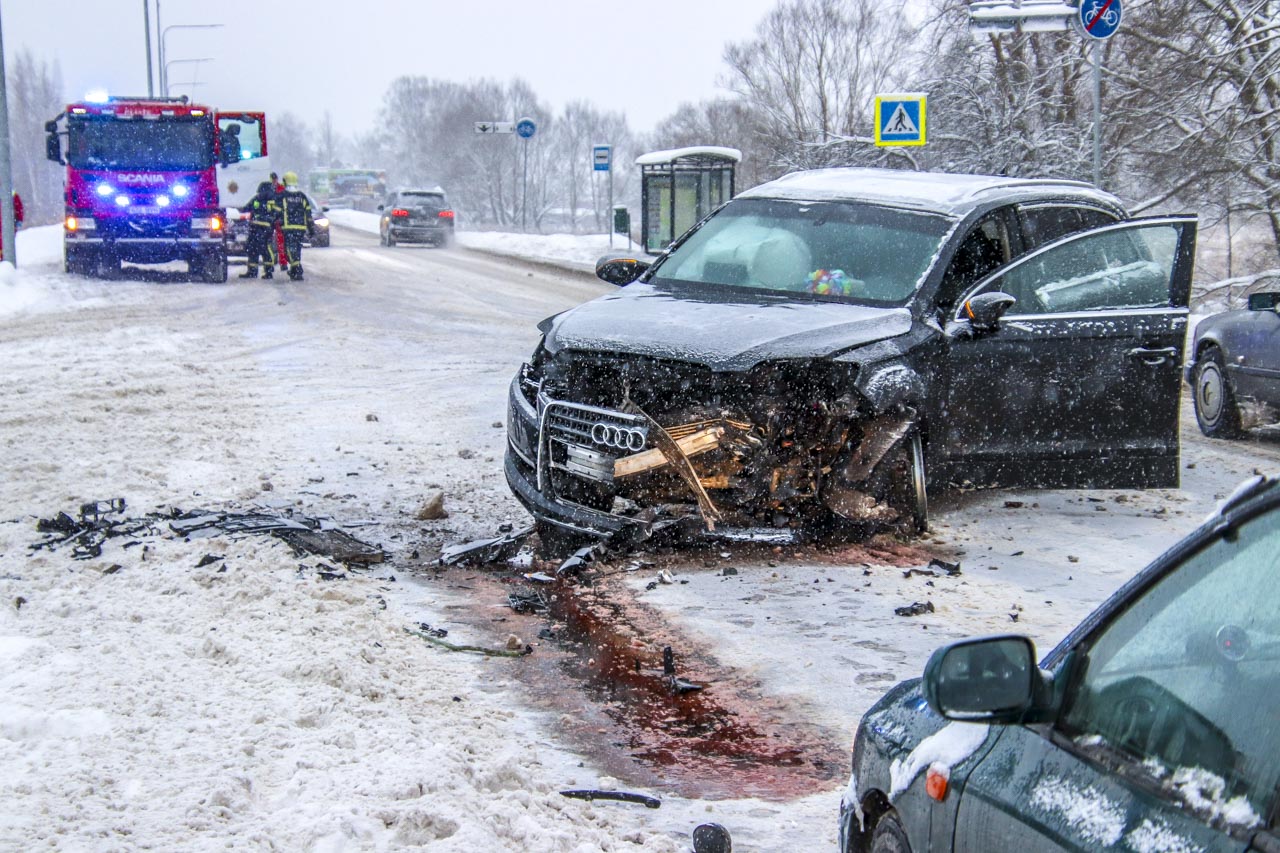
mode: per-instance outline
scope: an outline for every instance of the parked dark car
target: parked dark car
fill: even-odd
[[[306,243],[314,248],[329,247],[330,243],[330,222],[326,214],[330,208],[318,205],[313,196],[307,195],[313,212],[314,227],[306,238]]]
[[[1276,410],[1280,405],[1280,313],[1280,292],[1262,292],[1249,295],[1247,309],[1227,311],[1207,317],[1197,325],[1191,349],[1192,358],[1185,374],[1193,390],[1193,401],[1199,427],[1205,435],[1217,438],[1238,438],[1248,427],[1276,421]]]
[[[513,491],[535,517],[544,538],[652,532],[658,525],[678,524],[718,532],[813,530],[835,522],[923,531],[927,524],[927,483],[1056,487],[1166,487],[1179,483],[1178,397],[1196,224],[1188,215],[1129,220],[1116,198],[1082,183],[864,169],[834,169],[794,174],[745,192],[701,222],[650,265],[634,257],[602,258],[597,274],[623,289],[543,321],[543,340],[510,385],[505,473]]]
[[[377,210],[381,213],[380,224],[380,241],[383,246],[394,246],[400,242],[429,243],[436,246],[450,245],[453,241],[455,218],[454,211],[449,207],[444,190],[437,188],[429,190],[408,189],[391,193]]]
[[[1036,665],[1034,646],[1026,637],[1006,636],[959,642],[934,652],[923,677],[892,688],[863,718],[856,735],[852,776],[841,805],[841,853],[933,851],[1190,851],[1280,851],[1280,705],[1280,481],[1259,477],[1245,484],[1202,526],[1126,584]]]

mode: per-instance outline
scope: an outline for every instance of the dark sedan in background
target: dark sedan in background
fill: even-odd
[[[380,215],[380,241],[383,246],[394,246],[399,242],[427,243],[437,246],[448,246],[453,240],[455,217],[442,188],[427,190],[409,189],[392,192],[378,208]]]
[[[921,679],[896,686],[864,715],[856,737],[851,779],[841,803],[840,853],[903,853],[956,850],[989,853],[1120,850],[1138,853],[1209,851],[1280,851],[1280,583],[1280,481],[1259,477],[1244,484],[1195,532],[1134,577],[1055,648],[1038,667],[1030,639],[1012,635],[965,641],[935,651]]]
[[[1263,292],[1250,295],[1247,308],[1220,313],[1204,319],[1196,328],[1186,376],[1193,390],[1193,400],[1198,423],[1204,435],[1217,438],[1237,438],[1248,427],[1276,421],[1276,409],[1280,407],[1280,313],[1280,292]]]

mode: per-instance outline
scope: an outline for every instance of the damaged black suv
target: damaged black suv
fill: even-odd
[[[543,340],[510,385],[505,476],[545,536],[645,534],[677,523],[722,535],[780,539],[840,522],[919,533],[927,529],[927,488],[949,484],[1055,487],[1173,487],[1179,478],[1178,385],[1197,227],[1192,215],[1129,219],[1117,198],[1083,183],[849,168],[797,173],[747,191],[699,223],[650,265],[633,258],[603,258],[596,273],[623,289],[543,321]]]

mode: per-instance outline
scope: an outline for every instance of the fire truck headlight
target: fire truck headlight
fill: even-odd
[[[161,195],[156,197],[156,205],[160,207],[166,207],[170,204],[170,200],[168,196]]]
[[[130,200],[128,196],[123,194],[116,196],[115,201],[118,206],[122,207],[126,207],[130,204]]]
[[[101,183],[97,185],[95,192],[100,196],[105,197],[111,195],[115,190],[107,183]]]
[[[178,199],[185,198],[189,192],[188,188],[183,184],[176,184],[172,189],[172,195]]]

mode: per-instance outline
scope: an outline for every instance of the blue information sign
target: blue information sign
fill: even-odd
[[[536,131],[536,124],[530,119],[526,118],[522,118],[515,124],[515,130],[518,136],[527,139],[533,137]]]
[[[1118,30],[1122,17],[1122,0],[1082,0],[1078,10],[1077,28],[1087,37],[1099,40],[1109,39]]]
[[[875,145],[880,146],[901,146],[924,145],[926,141],[926,96],[922,94],[907,94],[903,95],[875,95],[874,113]]]
[[[593,147],[593,167],[595,171],[610,171],[611,163],[611,145],[598,145]]]

